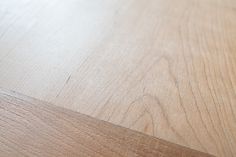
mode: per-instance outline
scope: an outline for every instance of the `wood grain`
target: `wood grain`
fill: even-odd
[[[107,121],[201,151],[208,152],[221,157],[233,157],[236,153],[236,53],[236,0],[230,0],[82,0],[0,0],[0,86],[76,111]]]
[[[108,157],[187,157],[210,157],[210,155],[196,151],[149,136],[102,121],[91,118],[82,114],[73,112],[68,110],[53,106],[43,102],[12,92],[0,89],[0,151],[1,157],[11,157],[15,156],[20,157],[30,156],[45,157]]]

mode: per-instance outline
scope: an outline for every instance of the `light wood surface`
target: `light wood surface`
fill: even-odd
[[[233,157],[236,153],[236,31],[236,0],[230,0],[49,0],[0,0],[0,86],[23,93],[30,96],[110,122],[173,142],[222,157]]]
[[[1,157],[27,157],[25,156],[36,157],[209,157],[212,156],[174,144],[143,134],[98,120],[81,114],[57,107],[48,104],[19,94],[0,89],[0,151]]]

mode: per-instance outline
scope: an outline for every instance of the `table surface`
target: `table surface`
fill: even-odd
[[[0,0],[0,87],[16,91],[35,98],[103,120],[175,143],[222,157],[232,157],[236,152],[236,45],[236,0],[230,0],[88,0],[21,0]]]

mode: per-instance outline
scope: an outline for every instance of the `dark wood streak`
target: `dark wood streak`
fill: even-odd
[[[184,157],[210,157],[210,155],[196,151],[174,144],[149,136],[102,121],[71,111],[54,106],[38,100],[21,95],[17,93],[0,89],[0,127],[0,153],[6,157],[12,157],[16,151],[19,157],[32,156],[44,156],[48,157],[57,156],[63,156],[68,155],[71,157],[77,156],[90,157],[127,157],[156,157],[160,156],[171,157],[177,156]],[[5,149],[7,146],[9,150]]]

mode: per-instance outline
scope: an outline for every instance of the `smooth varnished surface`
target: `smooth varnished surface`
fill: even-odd
[[[222,157],[233,157],[236,153],[236,36],[236,0],[230,0],[49,0],[0,0],[0,86],[76,111],[116,124],[186,146]]]
[[[0,90],[0,156],[5,157],[24,157],[28,156],[47,157],[211,157],[209,155],[170,143],[127,129],[110,124],[106,122],[94,119],[84,115],[50,105],[46,103],[12,92]]]

